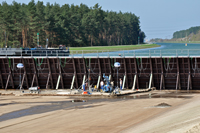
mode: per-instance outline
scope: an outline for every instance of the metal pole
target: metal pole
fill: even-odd
[[[89,92],[90,90],[90,79],[91,81],[90,74],[90,69],[91,61],[89,57],[89,67],[88,71],[89,69],[88,74],[88,82]]]
[[[82,88],[83,90],[83,86],[85,83],[85,75],[84,75],[82,83]]]
[[[101,76],[99,74],[97,85],[97,91],[99,89],[99,85]]]
[[[151,89],[152,79],[152,75],[153,77],[152,72],[150,77],[149,84],[149,88],[147,89]]]
[[[56,90],[57,90],[59,86],[60,80],[60,74],[57,81]]]
[[[20,91],[21,93],[21,67],[20,69],[20,73],[19,80],[20,80],[19,83]]]
[[[118,85],[118,66],[117,69],[117,88],[119,88]]]
[[[126,75],[124,75],[122,87],[122,91],[124,88],[126,79]]]
[[[134,78],[132,90],[135,90],[136,79],[137,77],[138,76],[134,75]]]
[[[70,89],[72,90],[73,88],[75,77],[75,76],[74,74],[72,81]]]

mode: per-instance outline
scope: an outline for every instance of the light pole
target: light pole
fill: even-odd
[[[20,92],[22,87],[21,80],[21,70],[24,66],[22,63],[18,63],[17,65],[17,69],[18,67],[20,69],[19,82]]]
[[[117,67],[117,89],[118,87],[118,68],[120,67],[120,63],[119,62],[115,62],[114,65],[116,69]]]

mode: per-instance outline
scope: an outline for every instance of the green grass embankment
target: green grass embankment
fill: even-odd
[[[84,53],[92,53],[103,52],[114,51],[129,50],[143,49],[156,47],[160,47],[160,45],[154,44],[143,44],[139,45],[126,45],[110,46],[101,46],[85,47],[69,47],[71,55],[72,54],[78,54],[83,52]]]
[[[161,43],[189,43],[196,44],[200,44],[200,41],[165,41]]]

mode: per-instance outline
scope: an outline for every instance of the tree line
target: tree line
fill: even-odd
[[[95,4],[93,8],[83,4],[77,5],[73,5],[66,4],[61,6],[58,4],[53,4],[47,3],[45,6],[42,1],[34,2],[36,1],[32,0],[28,4],[24,4],[18,3],[14,1],[10,5],[3,1],[0,5],[0,41],[1,47],[9,46],[16,47],[34,47],[38,45],[38,41],[40,45],[44,45],[48,43],[50,47],[55,47],[61,44],[72,47],[95,46],[122,45],[138,44],[138,40],[142,44],[145,37],[145,33],[141,31],[139,17],[132,13],[127,13],[108,11],[103,11],[99,4]]]
[[[173,39],[182,38],[184,38],[192,34],[196,35],[200,30],[200,26],[195,26],[197,27],[192,27],[188,29],[174,32],[173,35]]]

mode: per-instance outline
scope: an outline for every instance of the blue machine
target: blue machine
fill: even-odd
[[[104,76],[106,75],[104,73],[103,76],[105,84],[102,90],[104,92],[112,92],[113,91],[113,87],[112,84],[111,84],[108,76]]]

